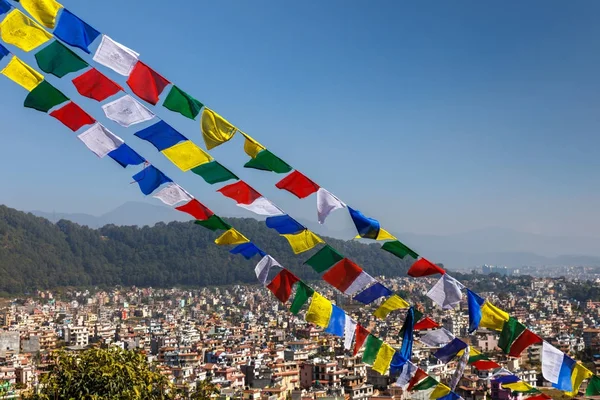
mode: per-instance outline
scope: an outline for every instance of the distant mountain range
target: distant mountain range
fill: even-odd
[[[397,235],[400,240],[434,262],[440,262],[452,269],[468,269],[485,264],[504,265],[511,267],[551,265],[600,266],[600,239],[588,237],[562,237],[541,235],[521,232],[509,229],[492,227],[462,233],[447,235],[428,235],[408,233],[401,233]],[[40,211],[31,211],[34,215],[43,217],[53,222],[63,219],[93,228],[97,228],[110,224],[121,226],[125,225],[152,226],[158,222],[189,221],[187,215],[167,207],[135,202],[128,202],[107,213],[100,216],[81,214],[52,213]],[[347,240],[353,237],[351,225],[333,228],[311,221],[299,219],[302,224],[321,235]]]

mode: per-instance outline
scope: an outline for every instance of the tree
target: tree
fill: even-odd
[[[205,380],[197,381],[196,385],[196,389],[192,392],[189,398],[191,400],[207,400],[211,399],[214,395],[218,395],[220,392],[219,388],[214,384],[212,382],[210,378],[208,378]]]

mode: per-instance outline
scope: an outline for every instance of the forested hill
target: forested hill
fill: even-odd
[[[230,255],[231,246],[219,247],[213,243],[218,234],[190,222],[159,223],[152,227],[141,227],[108,225],[99,229],[92,229],[63,220],[54,224],[45,219],[0,205],[0,293],[22,293],[40,289],[69,286],[108,285],[129,285],[163,287],[178,285],[202,286],[241,283],[256,283],[254,268],[259,256],[247,261],[240,255]],[[232,218],[227,220],[247,237],[278,260],[283,265],[305,279],[317,279],[310,267],[301,264],[315,252],[313,251],[294,256],[286,240],[257,220],[242,218]],[[327,239],[330,244],[363,267],[372,275],[398,276],[406,274],[409,264],[382,250],[378,244],[365,245],[361,243]]]

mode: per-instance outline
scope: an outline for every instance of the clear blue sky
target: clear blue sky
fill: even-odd
[[[600,156],[600,43],[600,2],[527,1],[488,2],[324,1],[85,0],[63,0],[64,5],[103,33],[141,53],[144,61],[266,145],[272,151],[359,210],[381,220],[393,232],[448,233],[497,226],[544,234],[600,235]],[[143,200],[143,196],[130,181],[137,169],[123,170],[109,159],[98,160],[72,133],[49,116],[21,107],[27,92],[0,75],[0,136],[0,166],[4,174],[0,202],[20,209],[101,214],[125,202]],[[70,82],[76,73],[61,79],[47,78],[114,132],[215,211],[226,214],[236,207],[194,174],[180,172],[150,146],[132,135],[145,124],[126,129],[102,118],[100,104],[80,98]],[[273,188],[278,175],[242,169],[245,157],[240,138],[210,153],[296,217],[315,218],[315,198],[300,200]],[[159,107],[158,114],[200,144],[199,125]],[[9,46],[20,57],[34,64],[32,56]],[[125,79],[98,67],[123,84]]]

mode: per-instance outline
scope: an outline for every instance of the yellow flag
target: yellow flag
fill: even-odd
[[[214,241],[218,245],[236,245],[251,242],[244,235],[239,232],[234,228],[231,228],[225,232],[219,237]]]
[[[480,327],[483,327],[498,331],[502,331],[504,323],[510,319],[509,314],[493,305],[486,300],[484,304],[481,309],[482,317],[480,323]]]
[[[282,235],[287,239],[295,254],[299,254],[303,252],[307,251],[313,248],[320,243],[324,243],[324,241],[310,230],[306,229],[296,234],[286,234]]]
[[[311,303],[308,309],[305,317],[307,322],[311,322],[325,329],[328,325],[331,317],[332,311],[332,303],[324,297],[315,291],[312,297]]]
[[[503,383],[502,386],[503,388],[507,388],[511,390],[522,392],[525,392],[530,390],[534,387],[522,381],[518,381],[520,382],[510,383]]]
[[[385,319],[390,312],[400,309],[409,308],[410,304],[403,299],[397,295],[393,295],[386,300],[373,314],[376,318]]]
[[[383,375],[388,369],[393,357],[395,353],[395,349],[388,344],[384,342],[380,348],[374,363],[373,364],[372,369],[378,372]]]
[[[162,151],[163,154],[172,162],[183,171],[187,171],[195,167],[209,162],[213,160],[211,156],[192,142],[188,140],[175,145]]]
[[[384,229],[380,229],[378,235],[375,240],[379,241],[388,240],[399,240]],[[353,239],[361,239],[363,238],[359,235],[358,235]]]
[[[230,140],[234,135],[236,131],[236,128],[218,114],[211,110],[205,107],[201,119],[201,129],[206,146],[208,150],[218,146],[225,142]]]
[[[35,70],[15,56],[11,60],[1,72],[3,74],[29,91],[33,90],[38,85],[44,80],[43,76]]]
[[[240,131],[240,132],[245,138],[244,150],[246,154],[253,158],[257,156],[260,151],[265,150],[265,147],[248,135]]]
[[[20,49],[27,52],[36,48],[50,40],[53,37],[34,21],[17,9],[13,9],[0,24],[0,36],[4,42],[14,45]]]
[[[582,382],[586,379],[590,378],[593,374],[591,371],[581,364],[576,364],[573,369],[571,377],[572,386],[573,390],[572,392],[566,392],[566,396],[573,397],[577,395]]]
[[[46,27],[53,29],[55,25],[57,13],[63,6],[54,0],[20,0],[20,2],[23,7],[33,18]]]
[[[451,392],[451,389],[443,383],[439,383],[430,395],[430,399],[433,400],[438,399],[445,396]]]

